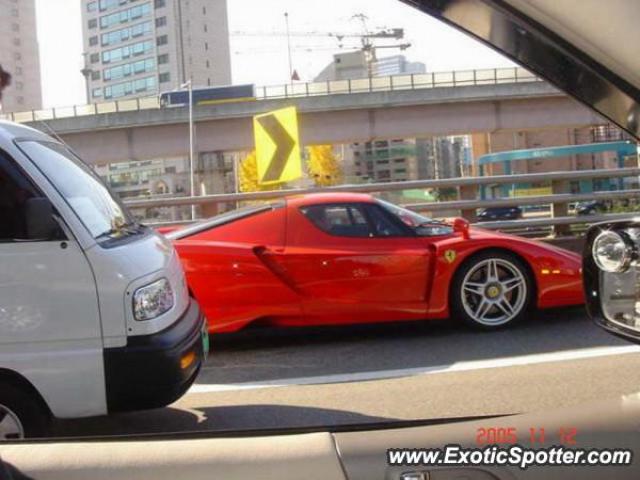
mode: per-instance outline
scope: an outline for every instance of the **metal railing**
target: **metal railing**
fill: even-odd
[[[413,74],[345,80],[335,80],[319,82],[297,83],[269,86],[256,86],[256,100],[297,98],[345,94],[442,88],[536,82],[544,81],[522,68],[509,68],[440,72]],[[160,108],[159,96],[151,96],[137,98],[38,110],[0,114],[0,119],[10,120],[19,123],[113,113],[147,110]]]
[[[538,82],[543,81],[530,72],[520,67],[509,68],[439,72],[363,78],[359,79],[331,80],[320,82],[287,84],[276,86],[258,87],[256,94],[258,99],[293,98],[325,95],[346,94],[438,88],[451,88],[467,86],[492,85],[510,83]]]
[[[379,193],[419,189],[456,189],[458,198],[452,201],[405,204],[406,207],[419,211],[440,212],[446,210],[459,214],[472,222],[476,220],[476,209],[494,206],[505,206],[550,205],[552,217],[481,223],[483,228],[503,230],[518,230],[530,228],[553,227],[556,234],[569,234],[568,226],[575,225],[588,224],[609,219],[627,218],[637,214],[633,213],[583,216],[567,216],[569,203],[595,199],[640,199],[640,189],[619,190],[572,194],[559,191],[566,188],[567,182],[572,181],[602,178],[640,177],[640,166],[631,168],[573,171],[481,177],[469,177],[429,180],[332,186],[332,187],[265,191],[246,193],[218,194],[195,197],[179,197],[156,199],[145,199],[129,200],[125,202],[130,208],[147,208],[196,205],[205,206],[233,202],[252,202],[273,200],[291,195],[327,192],[344,192]],[[551,184],[553,194],[538,196],[524,196],[483,200],[478,200],[480,186],[490,184],[494,185],[547,182]]]

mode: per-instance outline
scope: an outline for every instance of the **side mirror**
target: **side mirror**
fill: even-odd
[[[24,207],[25,211],[26,239],[31,241],[38,240],[51,240],[55,238],[59,230],[59,226],[54,217],[54,208],[50,201],[45,197],[35,197],[26,200]]]
[[[635,219],[596,224],[588,230],[583,255],[583,281],[587,310],[591,318],[600,326],[614,334],[636,343],[640,343],[640,310],[637,306],[640,301],[640,284],[638,280],[640,269],[638,263],[640,256],[640,223]]]
[[[470,238],[469,230],[470,226],[468,221],[463,218],[455,218],[453,221],[452,226],[455,233],[460,233],[465,240]]]

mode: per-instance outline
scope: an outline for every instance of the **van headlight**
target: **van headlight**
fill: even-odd
[[[626,235],[622,232],[604,231],[598,235],[594,241],[592,249],[592,253],[595,263],[601,270],[611,273],[619,273],[627,270],[632,260],[633,248],[630,240],[625,239]]]
[[[146,286],[139,288],[134,292],[133,299],[133,308],[134,318],[139,321],[150,320],[157,317],[170,310],[174,304],[174,296],[173,291],[169,282],[165,277]]]

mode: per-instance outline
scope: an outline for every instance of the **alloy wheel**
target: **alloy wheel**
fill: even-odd
[[[461,296],[463,306],[467,314],[477,323],[487,326],[498,326],[507,323],[520,313],[527,300],[527,287],[525,276],[517,266],[507,260],[499,258],[490,258],[479,262],[469,270],[462,281]]]

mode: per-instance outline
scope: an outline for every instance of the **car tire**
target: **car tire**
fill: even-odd
[[[17,387],[11,383],[0,383],[0,441],[18,439],[43,437],[48,434],[51,422],[50,416],[39,400],[31,393]]]
[[[527,314],[534,299],[535,292],[534,281],[526,264],[514,254],[500,251],[490,251],[474,255],[463,263],[455,274],[451,285],[450,296],[450,308],[453,319],[461,321],[479,330],[494,330],[510,326],[522,320]]]

